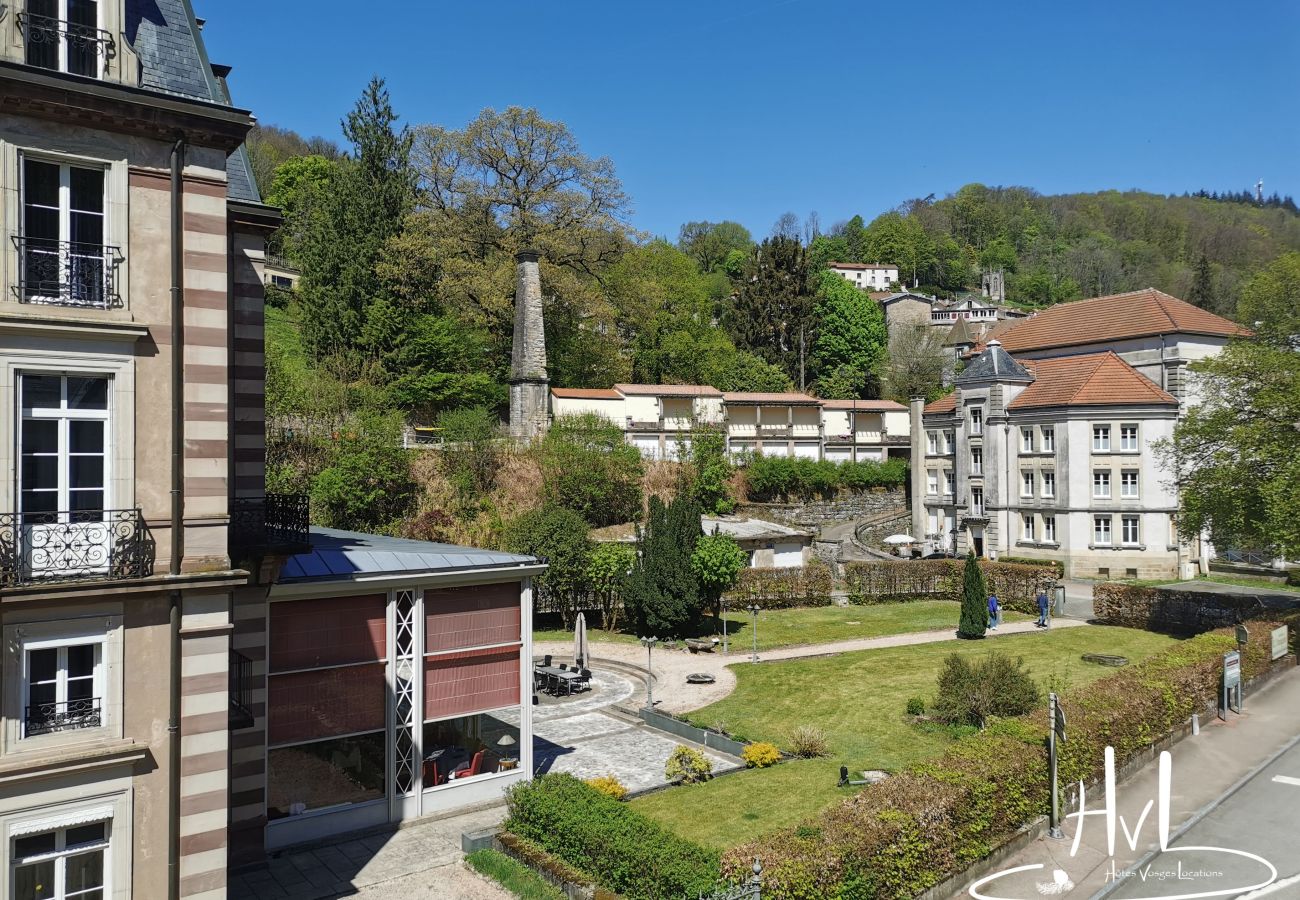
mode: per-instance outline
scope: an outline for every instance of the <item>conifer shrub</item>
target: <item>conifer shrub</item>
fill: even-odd
[[[988,621],[987,602],[988,594],[985,580],[973,552],[968,555],[964,568],[961,601],[961,614],[957,634],[958,638],[973,639],[984,638]]]

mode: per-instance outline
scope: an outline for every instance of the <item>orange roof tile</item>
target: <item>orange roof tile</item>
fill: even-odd
[[[650,396],[691,397],[701,396],[716,397],[722,396],[722,392],[713,387],[705,385],[655,385],[624,383],[618,383],[613,387],[624,395]]]
[[[821,400],[822,406],[827,409],[840,410],[873,411],[907,411],[907,407],[894,401],[882,400]]]
[[[924,407],[923,414],[941,414],[954,412],[956,404],[956,396],[954,392],[944,397],[934,401]]]
[[[839,262],[829,262],[827,267],[838,269],[860,270],[877,269],[898,269],[898,265],[884,264],[870,264]]]
[[[1134,369],[1111,351],[1103,353],[1035,360],[1020,360],[1036,378],[1008,407],[1013,410],[1061,406],[1177,405],[1177,400]]]
[[[586,399],[621,400],[622,396],[618,391],[611,389],[554,388],[553,388],[550,391],[553,397],[565,399]]]
[[[821,401],[806,394],[795,392],[771,393],[727,392],[722,395],[726,403],[753,404],[820,405]]]
[[[1061,304],[1019,321],[998,336],[1006,350],[1012,353],[1109,342],[1161,334],[1181,333],[1227,337],[1248,334],[1248,330],[1228,320],[1153,288]]]

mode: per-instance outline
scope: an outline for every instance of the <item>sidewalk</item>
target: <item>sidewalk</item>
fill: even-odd
[[[1064,871],[1075,886],[1068,894],[1077,898],[1094,897],[1109,886],[1108,872],[1129,869],[1158,846],[1158,765],[1154,759],[1137,774],[1116,786],[1115,856],[1108,854],[1106,817],[1090,815],[1084,823],[1078,854],[1070,856],[1079,818],[1064,821],[1065,841],[1043,837],[998,863],[994,871],[1005,872],[1024,866],[1026,870],[998,878],[980,887],[980,896],[1029,898],[1058,891],[1043,891],[1052,884],[1054,870]],[[1227,723],[1215,719],[1201,723],[1201,733],[1178,742],[1170,751],[1173,763],[1169,810],[1170,841],[1177,830],[1292,742],[1300,728],[1295,710],[1300,709],[1300,669],[1278,676],[1256,694],[1245,697],[1245,715],[1230,714]],[[1087,810],[1105,810],[1105,789],[1100,786],[1087,792]],[[1136,839],[1136,848],[1131,850],[1125,830]],[[1149,800],[1152,805],[1143,822],[1143,810]],[[1078,809],[1062,809],[1063,816]]]

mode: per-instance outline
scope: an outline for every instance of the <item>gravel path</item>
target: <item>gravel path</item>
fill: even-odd
[[[680,713],[696,709],[721,700],[734,691],[736,680],[731,666],[750,662],[750,654],[739,646],[733,646],[729,656],[723,656],[720,651],[693,654],[684,649],[655,648],[652,659],[655,678],[655,706],[665,712]],[[760,662],[832,655],[847,652],[931,643],[955,639],[955,630],[946,629],[765,650],[759,653]],[[591,651],[598,667],[601,658],[636,666],[642,670],[646,667],[646,651],[642,646],[623,643],[591,641]],[[561,660],[572,658],[573,642],[543,641],[534,644],[534,655],[550,654]],[[1006,623],[995,631],[989,631],[986,638],[995,640],[1011,635],[1038,631],[1033,622]],[[692,685],[685,682],[686,675],[699,672],[714,675],[716,682],[708,685]],[[1053,620],[1053,628],[1083,627],[1088,624],[1084,621],[1063,618]],[[634,705],[644,705],[644,688],[640,684],[633,698]]]

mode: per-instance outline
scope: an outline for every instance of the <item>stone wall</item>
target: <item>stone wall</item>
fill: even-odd
[[[1114,583],[1104,583],[1094,586],[1094,610],[1097,621],[1104,624],[1178,633],[1197,633],[1231,625],[1237,622],[1261,618],[1276,618],[1282,610],[1300,605],[1300,601],[1289,603],[1271,596],[1260,596],[1202,591],[1181,591],[1159,588],[1150,588]]]
[[[842,495],[834,499],[806,501],[797,503],[741,503],[738,514],[777,522],[800,528],[814,528],[824,523],[849,521],[868,518],[887,511],[898,510],[902,515],[907,513],[906,492],[901,488],[895,488]]]

